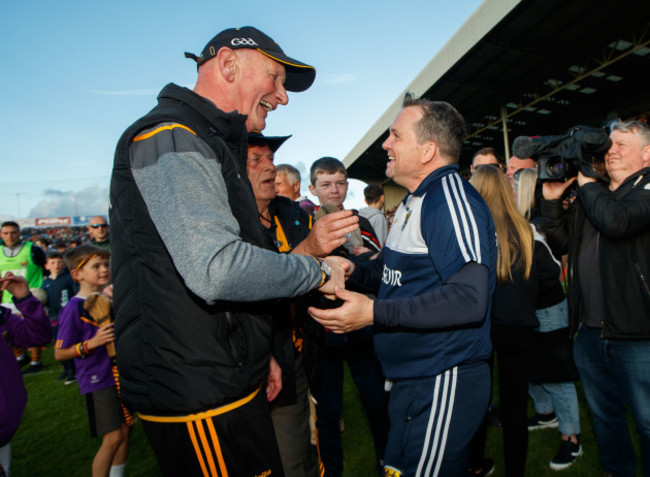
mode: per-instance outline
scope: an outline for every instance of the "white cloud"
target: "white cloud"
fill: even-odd
[[[327,85],[337,85],[351,83],[355,81],[358,76],[355,74],[348,74],[344,73],[342,74],[328,74],[321,76],[323,77],[318,79],[319,83]]]
[[[74,191],[65,191],[54,189],[49,189],[43,192],[46,198],[37,203],[35,207],[30,211],[29,217],[39,218],[44,217],[55,217],[104,215],[108,215],[108,202],[109,192],[107,187],[101,187],[97,185],[83,189]]]

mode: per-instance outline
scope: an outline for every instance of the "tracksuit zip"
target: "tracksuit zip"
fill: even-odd
[[[635,263],[635,267],[638,273],[640,279],[643,284],[647,294],[650,296],[650,288],[646,280],[640,265],[639,263]]]

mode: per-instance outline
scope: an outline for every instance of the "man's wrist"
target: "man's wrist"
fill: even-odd
[[[323,275],[321,286],[328,280],[331,278],[332,272],[331,268],[330,268],[329,264],[322,259],[317,259],[319,263],[320,268]]]
[[[321,281],[317,288],[321,288],[331,275],[331,270],[327,264],[322,260],[314,257],[310,257],[315,260],[319,267],[321,274]],[[329,271],[329,275],[326,271],[323,266],[324,265],[325,265]]]

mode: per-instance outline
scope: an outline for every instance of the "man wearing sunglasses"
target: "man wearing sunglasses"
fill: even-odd
[[[102,216],[95,216],[90,219],[88,229],[90,240],[90,244],[97,247],[110,251],[110,245],[109,226],[106,219]]]

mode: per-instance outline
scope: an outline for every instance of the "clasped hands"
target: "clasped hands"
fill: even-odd
[[[345,280],[354,270],[354,264],[349,260],[339,257],[326,257],[325,259],[332,269],[332,277],[318,290],[324,293],[327,298],[333,300],[338,298],[344,302],[340,307],[331,309],[321,309],[309,306],[308,311],[312,317],[327,329],[335,333],[347,333],[373,324],[374,318],[374,300],[360,293],[350,291],[345,289]]]
[[[328,256],[332,251],[346,243],[350,233],[358,228],[358,217],[349,210],[342,210],[328,214],[317,220],[307,238],[294,249],[291,253],[298,253],[324,259],[332,271],[332,276],[318,289],[329,299],[333,300],[338,298],[344,302],[342,306],[332,309],[321,309],[313,307],[309,307],[308,311],[311,316],[329,330],[336,333],[344,333],[364,327],[373,323],[373,300],[362,294],[349,291],[345,289],[345,280],[354,270],[354,263],[339,256]]]

